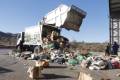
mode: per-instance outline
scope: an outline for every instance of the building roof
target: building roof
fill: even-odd
[[[109,7],[110,17],[113,18],[120,18],[120,0],[109,0]]]

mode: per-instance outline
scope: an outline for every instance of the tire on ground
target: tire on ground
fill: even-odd
[[[40,53],[41,49],[41,47],[40,46],[36,46],[34,49],[34,53],[38,53],[36,54]]]

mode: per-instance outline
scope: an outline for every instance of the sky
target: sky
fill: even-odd
[[[80,30],[79,32],[69,31],[63,29],[62,31],[62,35],[66,37],[72,41],[77,41],[94,42],[102,42],[109,41],[109,17],[108,0],[0,0],[0,31],[7,32],[16,33],[24,31],[24,28],[27,27],[35,25],[43,18],[43,16],[49,12],[54,9],[61,4],[72,5],[72,4],[80,8],[86,12],[87,12],[87,14],[80,28]]]

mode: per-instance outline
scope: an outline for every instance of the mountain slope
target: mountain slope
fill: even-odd
[[[0,31],[0,46],[15,46],[16,44],[16,40],[17,34],[9,33],[7,33]]]

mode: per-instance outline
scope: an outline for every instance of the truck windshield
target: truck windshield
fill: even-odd
[[[20,32],[17,36],[17,38],[18,40],[21,36]]]

